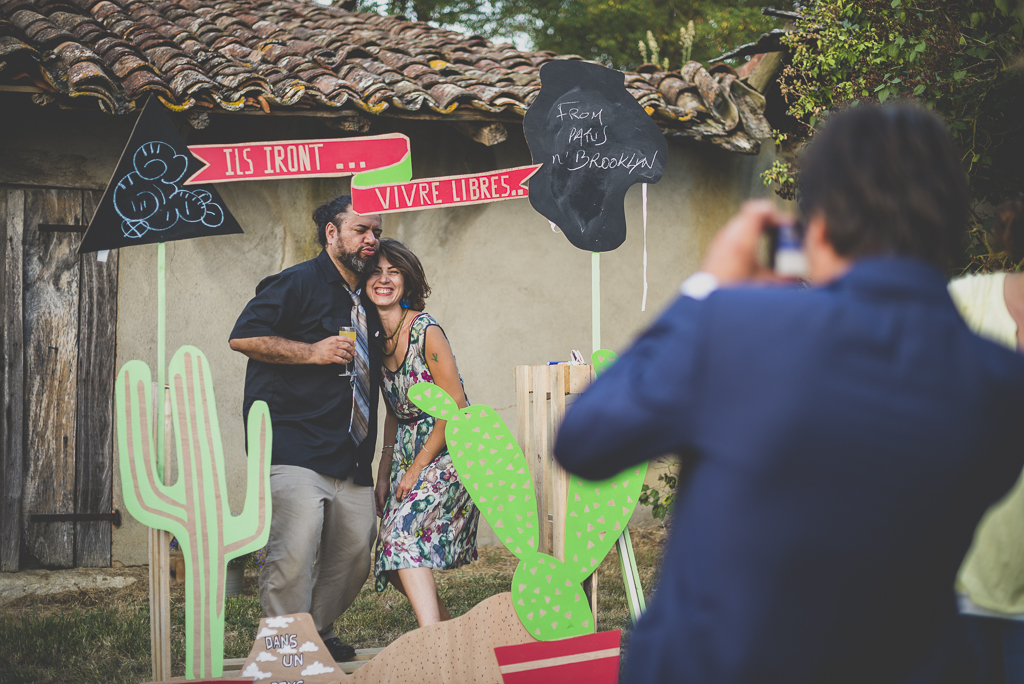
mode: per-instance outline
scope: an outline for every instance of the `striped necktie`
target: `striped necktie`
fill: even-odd
[[[369,401],[370,384],[369,380],[368,351],[368,338],[366,314],[359,297],[361,289],[354,292],[347,290],[353,301],[351,317],[352,322],[357,334],[354,364],[354,373],[352,377],[353,397],[349,432],[355,445],[360,444],[366,436],[368,431]]]

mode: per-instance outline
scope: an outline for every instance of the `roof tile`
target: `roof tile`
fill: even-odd
[[[106,53],[114,48],[121,47],[127,48],[132,51],[134,48],[120,39],[110,35],[108,35],[91,44],[93,49],[98,54],[105,57]]]
[[[2,0],[0,3],[0,14],[8,19],[16,12],[21,9],[25,9],[34,10],[35,6],[36,6],[34,0]]]
[[[443,83],[433,86],[429,91],[431,95],[437,102],[441,108],[447,110],[456,100],[461,98],[467,101],[473,101],[473,94],[456,85]]]
[[[30,9],[20,8],[13,11],[4,17],[7,19],[21,30],[25,30],[30,24],[46,19],[44,16]]]
[[[18,53],[23,53],[38,54],[32,47],[18,39],[11,36],[0,36],[0,58],[6,58],[11,55]]]
[[[100,23],[90,20],[79,23],[70,31],[76,40],[84,44],[92,44],[106,36],[111,35]]]
[[[167,72],[174,65],[168,66],[169,62],[176,57],[181,57],[187,59],[180,48],[176,46],[160,46],[146,52],[146,55],[151,64],[160,72]]]
[[[92,62],[82,61],[71,66],[68,71],[68,80],[73,87],[79,85],[83,82],[90,79],[99,79],[109,81],[101,67]]]
[[[179,97],[186,94],[191,95],[192,92],[198,88],[215,86],[214,82],[199,71],[191,68],[183,68],[178,70],[171,78],[170,87],[172,93]]]
[[[101,21],[103,21],[112,14],[120,12],[120,7],[119,7],[109,0],[102,0],[92,7],[90,11],[93,17]]]
[[[68,41],[57,46],[54,51],[60,59],[70,66],[80,61],[101,62],[100,58],[90,49],[74,41]]]
[[[171,96],[170,92],[163,80],[158,76],[147,70],[136,70],[120,80],[127,94],[132,98],[141,97],[147,92],[154,90],[158,91],[166,98]]]
[[[45,48],[50,47],[63,41],[74,40],[74,36],[68,32],[55,26],[47,21],[40,21],[32,24],[25,31],[26,37],[34,43],[41,47]]]
[[[122,80],[133,72],[139,69],[144,69],[151,72],[154,68],[147,62],[132,54],[127,54],[120,58],[111,68],[115,75]]]

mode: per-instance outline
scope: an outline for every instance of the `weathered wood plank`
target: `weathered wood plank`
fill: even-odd
[[[96,253],[82,254],[80,265],[78,352],[78,379],[75,478],[75,513],[108,513],[112,510],[113,418],[113,391],[116,372],[116,336],[118,269],[118,251],[112,249],[106,262],[98,262]],[[80,522],[75,524],[75,567],[109,567],[111,558],[111,522]],[[86,221],[91,217],[101,193],[85,192],[83,196],[83,216]]]
[[[530,430],[529,426],[530,406],[530,367],[523,365],[514,367],[514,384],[517,401],[517,426],[515,435],[518,443],[525,457],[529,458],[530,448]]]
[[[0,572],[17,572],[20,566],[21,523],[24,431],[24,364],[22,304],[24,191],[7,189],[0,191],[0,217],[3,232],[0,250],[0,339]]]
[[[98,158],[94,153],[86,157],[81,150],[70,150],[51,143],[49,148],[19,149],[6,145],[0,146],[0,184],[24,187],[52,186],[98,190],[105,188],[116,165],[120,147],[114,152],[108,151]]]
[[[73,224],[82,222],[81,192],[76,190],[30,190],[26,192],[24,243],[24,310],[26,441],[23,496],[23,548],[40,563],[49,567],[72,567],[74,560],[74,523],[30,523],[31,514],[74,513],[75,454],[77,403],[77,365],[79,273],[78,247],[82,237],[80,233],[39,232],[38,223]]]
[[[530,385],[533,395],[533,402],[531,408],[531,450],[527,457],[534,483],[535,495],[539,504],[539,543],[538,550],[543,553],[552,554],[553,539],[552,494],[551,490],[552,474],[548,427],[549,418],[546,398],[548,391],[548,377],[547,366],[530,366]]]
[[[589,603],[594,620],[595,630],[597,630],[598,618],[598,597],[597,593],[598,585],[598,571],[596,568],[591,576],[584,580],[583,585],[583,589]]]
[[[547,455],[549,464],[551,481],[549,485],[551,492],[550,513],[552,517],[552,553],[559,560],[565,561],[565,527],[567,519],[567,503],[569,480],[568,474],[553,457],[553,445],[566,411],[566,397],[565,388],[569,383],[569,366],[565,364],[547,366],[549,377],[548,383],[550,396],[551,442],[552,446]]]

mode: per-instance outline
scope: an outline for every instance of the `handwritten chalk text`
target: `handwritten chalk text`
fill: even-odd
[[[569,145],[577,141],[581,146],[591,143],[595,146],[601,146],[608,142],[607,130],[607,126],[602,127],[595,127],[581,128],[571,127],[569,135]]]
[[[558,102],[556,118],[560,121],[567,119],[577,121],[596,120],[599,125],[603,125],[603,109],[589,110],[570,106],[580,102],[577,101]]]
[[[590,154],[582,149],[565,155],[559,154],[552,155],[552,164],[559,166],[566,166],[567,170],[574,171],[585,169],[598,169],[603,170],[626,169],[630,175],[637,169],[653,169],[657,156],[657,152],[651,157],[634,152],[630,153],[624,152],[617,156],[603,155],[597,152]]]
[[[559,140],[564,141],[565,151],[554,152],[551,157],[551,165],[564,167],[567,171],[596,170],[624,170],[631,175],[637,170],[653,169],[657,158],[657,153],[651,156],[640,151],[602,152],[593,150],[609,143],[608,127],[613,127],[613,121],[606,114],[604,107],[581,105],[579,100],[559,102],[551,113],[560,124]],[[612,147],[617,146],[614,139]]]

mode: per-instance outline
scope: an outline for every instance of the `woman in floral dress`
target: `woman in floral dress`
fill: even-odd
[[[408,597],[421,627],[451,618],[437,593],[432,570],[458,567],[477,558],[476,539],[479,513],[457,474],[447,450],[444,432],[445,423],[421,412],[408,398],[409,389],[419,381],[433,382],[449,393],[461,408],[468,405],[454,356],[442,330],[430,314],[423,313],[424,301],[430,292],[419,259],[396,239],[382,239],[380,244],[378,264],[367,280],[366,290],[377,308],[385,331],[382,392],[388,409],[384,427],[384,445],[375,490],[378,515],[382,518],[377,544],[374,569],[377,591],[383,591],[389,582]]]

